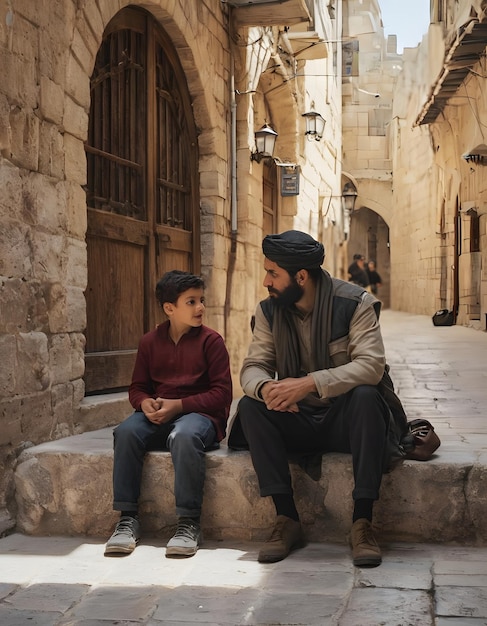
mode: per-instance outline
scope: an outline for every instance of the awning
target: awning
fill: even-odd
[[[475,20],[462,27],[453,41],[446,54],[442,70],[431,91],[430,96],[416,120],[415,125],[420,125],[433,123],[446,106],[448,101],[456,92],[467,76],[471,68],[478,62],[480,57],[485,51],[487,44],[487,23]]]

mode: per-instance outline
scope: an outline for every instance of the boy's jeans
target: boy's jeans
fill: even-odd
[[[201,512],[205,474],[205,450],[218,447],[215,429],[210,419],[197,413],[191,413],[183,415],[168,424],[156,425],[149,421],[142,412],[137,411],[114,429],[114,458],[113,477],[114,509],[122,511],[137,511],[144,457],[147,451],[169,449],[171,453],[175,474],[174,489],[176,505],[176,514],[180,516],[197,517]]]

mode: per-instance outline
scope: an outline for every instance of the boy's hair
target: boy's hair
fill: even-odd
[[[204,281],[201,277],[185,271],[177,270],[167,271],[158,282],[155,291],[156,297],[161,306],[166,302],[175,304],[180,294],[192,288],[196,289],[200,288],[204,289]]]

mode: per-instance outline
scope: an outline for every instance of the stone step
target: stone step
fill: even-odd
[[[112,426],[27,448],[20,455],[15,473],[15,482],[18,511],[18,531],[33,535],[84,535],[108,538],[119,515],[112,508]],[[487,544],[487,465],[471,460],[439,454],[428,462],[406,461],[384,476],[380,499],[375,508],[375,523],[382,541],[443,542],[460,542],[474,545]],[[207,538],[222,540],[261,540],[266,538],[274,520],[274,510],[270,498],[260,498],[256,478],[248,452],[231,452],[224,446],[207,454],[207,473],[202,521],[203,532]],[[326,453],[323,457],[321,478],[315,482],[297,465],[291,465],[298,509],[309,541],[344,541],[351,526],[353,475],[350,455]],[[168,536],[175,525],[172,461],[168,452],[150,452],[145,461],[140,506],[142,528],[145,533]]]

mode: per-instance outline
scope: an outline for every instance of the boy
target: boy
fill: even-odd
[[[138,507],[143,461],[146,452],[157,447],[170,449],[175,473],[174,490],[178,523],[176,533],[167,544],[166,557],[195,555],[201,540],[200,517],[205,476],[205,451],[216,447],[224,437],[232,396],[232,385],[228,354],[222,338],[217,332],[203,325],[204,303],[204,279],[187,272],[175,270],[166,273],[156,285],[156,297],[168,320],[142,337],[139,346],[128,396],[135,412],[114,430],[114,466],[113,471],[114,509],[122,512],[114,532],[106,544],[105,555],[124,555],[133,552],[140,537]]]

